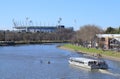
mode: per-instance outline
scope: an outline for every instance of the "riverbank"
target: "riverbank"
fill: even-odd
[[[44,40],[42,41],[0,41],[0,46],[7,46],[18,45],[31,44],[37,44],[50,43],[67,43],[69,41],[54,41]]]
[[[112,60],[120,61],[120,52],[116,52],[112,51],[104,50],[93,48],[85,48],[83,47],[70,44],[64,44],[64,45],[59,47],[59,48],[72,51],[77,51],[75,52],[86,54],[92,56],[98,56],[98,55],[103,58],[106,58]]]

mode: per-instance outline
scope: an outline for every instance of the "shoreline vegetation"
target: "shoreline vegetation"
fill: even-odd
[[[45,40],[43,41],[0,41],[0,46],[12,46],[17,45],[30,44],[37,44],[50,43],[68,43],[70,41],[53,41]]]
[[[59,47],[59,48],[67,50],[74,51],[80,53],[86,54],[94,57],[98,57],[99,55],[99,57],[108,59],[113,60],[120,61],[120,52],[111,51],[109,50],[105,50],[93,48],[86,48],[81,46],[77,46],[72,44],[65,44]]]

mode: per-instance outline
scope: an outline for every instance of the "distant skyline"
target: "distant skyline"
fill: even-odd
[[[81,26],[88,24],[92,24],[97,25],[104,29],[110,26],[114,27],[116,28],[120,26],[120,0],[0,0],[0,30],[7,30],[5,29],[11,30],[13,29],[13,25],[12,21],[13,19],[16,21],[20,22],[24,22],[26,19],[26,17],[29,17],[35,24],[48,25],[56,25],[60,17],[61,19],[62,17],[61,23],[67,27],[71,27],[71,26],[76,30],[78,30],[80,27]]]

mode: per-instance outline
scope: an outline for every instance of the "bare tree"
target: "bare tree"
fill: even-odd
[[[5,39],[5,31],[0,31],[0,41],[4,41]]]
[[[77,31],[76,36],[78,40],[82,40],[84,42],[89,43],[87,42],[92,43],[92,41],[93,41],[96,34],[104,32],[103,31],[103,30],[97,26],[95,25],[85,25],[81,27],[80,30]]]

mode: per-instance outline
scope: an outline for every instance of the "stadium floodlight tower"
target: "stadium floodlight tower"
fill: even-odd
[[[26,22],[25,20],[26,24],[25,28],[26,26],[26,33],[28,30],[28,28],[32,22],[29,17],[26,17]]]
[[[60,17],[58,21],[58,26],[62,25],[61,24],[62,18]]]

